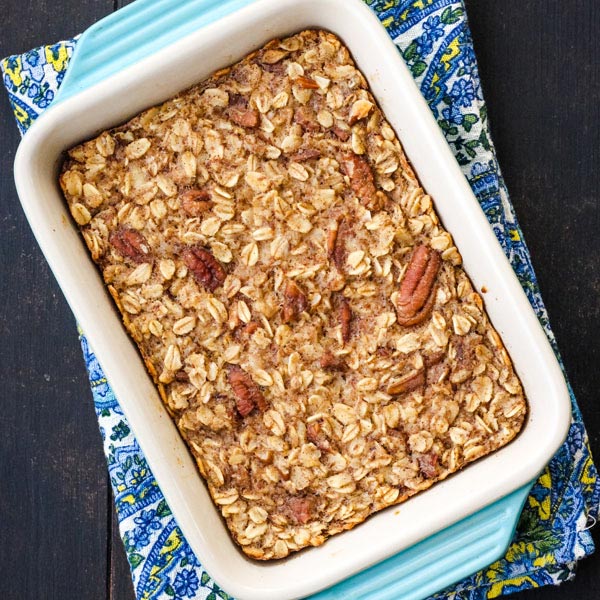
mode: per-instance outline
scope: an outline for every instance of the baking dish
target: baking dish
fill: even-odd
[[[329,586],[424,539],[529,483],[541,470],[566,436],[570,407],[567,390],[554,355],[537,320],[468,185],[395,48],[376,18],[360,0],[258,0],[118,72],[75,94],[66,96],[30,129],[19,149],[14,169],[18,190],[32,228],[73,310],[91,342],[180,525],[197,556],[220,585],[240,599],[288,599],[302,597]],[[487,287],[486,306],[491,319],[503,338],[521,378],[530,403],[530,414],[524,431],[514,443],[397,508],[381,512],[351,532],[334,537],[323,546],[300,553],[280,563],[258,564],[243,557],[233,544],[132,343],[128,338],[67,211],[55,181],[62,150],[199,81],[220,67],[230,64],[270,39],[309,27],[327,28],[340,36],[349,48],[401,140],[426,189],[430,192],[445,226],[452,232],[476,287]],[[156,1],[155,7],[174,3]]]

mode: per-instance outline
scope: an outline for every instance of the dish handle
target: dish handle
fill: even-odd
[[[251,3],[255,0],[136,0],[136,1],[100,20],[85,31],[79,39],[67,71],[57,94],[55,102],[59,102],[95,84],[116,72],[135,63],[183,37]]]
[[[486,567],[503,557],[513,538],[520,515],[531,488],[529,484],[469,517],[386,560],[330,588],[310,597],[311,600],[422,600]]]

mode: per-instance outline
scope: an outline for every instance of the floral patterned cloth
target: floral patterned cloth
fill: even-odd
[[[435,116],[558,355],[526,245],[512,209],[490,136],[486,110],[464,6],[461,0],[366,0],[393,38]],[[435,598],[480,600],[547,584],[557,584],[574,576],[576,562],[595,550],[587,525],[597,519],[600,499],[600,486],[589,449],[587,435],[573,394],[573,417],[568,439],[534,486],[522,515],[514,541],[503,559],[440,594]],[[199,598],[209,600],[229,597],[201,566],[181,533],[139,447],[127,421],[83,333],[81,339],[109,469],[120,526],[138,600]],[[0,65],[18,125],[23,134],[42,111],[50,105],[63,77],[77,39],[6,58]]]

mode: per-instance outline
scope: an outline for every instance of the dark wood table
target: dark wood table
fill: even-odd
[[[19,138],[6,97],[0,90],[0,269],[1,311],[0,378],[2,382],[2,409],[0,413],[0,597],[4,600],[132,600],[134,595],[115,517],[102,448],[73,317],[32,236],[18,202],[12,178],[12,165]],[[539,280],[566,366],[586,421],[595,455],[600,458],[600,347],[600,275],[600,211],[600,3],[596,0],[561,2],[557,0],[467,0],[467,5],[497,149],[511,195],[532,253]],[[64,0],[60,2],[1,0],[0,56],[25,51],[34,46],[70,37],[123,4],[120,0]],[[600,596],[600,556],[582,562],[576,580],[559,588],[535,590],[518,595],[527,600],[598,600]]]

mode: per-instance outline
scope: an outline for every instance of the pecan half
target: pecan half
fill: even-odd
[[[420,470],[423,475],[427,478],[431,478],[436,477],[438,473],[437,464],[438,466],[439,457],[437,453],[432,452],[425,454],[418,457],[418,461]]]
[[[363,204],[369,206],[377,201],[377,190],[375,186],[373,173],[366,159],[356,154],[347,154],[342,158],[341,165],[344,172],[350,179],[350,187]]]
[[[249,108],[247,100],[243,96],[236,94],[232,94],[230,97],[230,106],[228,110],[229,118],[236,124],[242,127],[249,128],[256,128],[259,122],[259,115],[258,111]]]
[[[413,391],[425,385],[425,369],[420,369],[422,370],[412,372],[398,379],[391,381],[387,389],[387,394],[396,395],[412,391]]]
[[[235,397],[236,408],[242,417],[246,417],[256,408],[264,412],[267,407],[266,401],[260,389],[247,372],[237,365],[231,365],[228,370],[228,381],[234,393]]]
[[[197,282],[213,293],[225,281],[226,273],[220,262],[216,260],[212,254],[207,250],[201,247],[188,247],[184,250],[182,255],[184,263],[193,274]]]
[[[141,233],[134,229],[125,227],[120,227],[109,234],[109,242],[117,251],[122,256],[140,264],[149,261],[152,257],[150,248],[145,238]]]
[[[338,217],[331,227],[328,233],[327,244],[328,257],[340,271],[342,271],[346,261],[346,250],[344,242],[343,244],[345,222],[342,217]]]
[[[308,302],[306,296],[295,282],[290,280],[285,284],[282,317],[283,322],[287,323],[298,318],[298,316],[308,308]]]
[[[300,76],[294,80],[294,83],[305,89],[319,89],[318,83],[314,80],[308,77]]]
[[[207,190],[191,189],[184,192],[181,196],[181,205],[184,212],[188,215],[193,217],[197,217],[201,216],[212,207],[213,203],[212,203],[210,194]]]
[[[342,340],[346,343],[348,342],[351,336],[351,330],[352,312],[349,301],[345,298],[342,298],[339,305],[339,317],[341,328]]]
[[[439,253],[426,246],[421,245],[415,248],[400,286],[400,292],[397,307],[398,324],[405,326],[417,325],[426,319],[432,310],[435,297],[433,290],[442,261]]]
[[[335,356],[331,351],[325,351],[320,360],[320,367],[323,369],[333,371],[342,371],[346,369],[346,364],[342,357]]]

